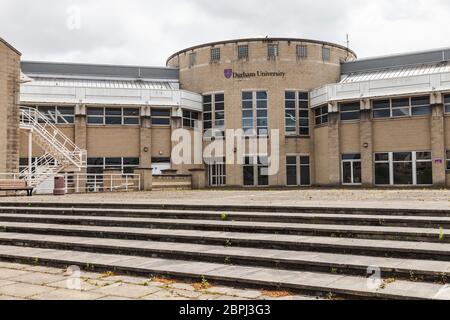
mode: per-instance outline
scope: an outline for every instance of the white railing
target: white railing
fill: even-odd
[[[55,176],[63,176],[65,179],[65,185],[64,187],[67,194],[80,193],[120,192],[133,191],[140,191],[141,187],[141,176],[137,174],[97,174],[65,173],[54,175],[35,173],[34,176],[49,181],[49,186],[40,186],[36,188],[36,192],[40,194],[52,194],[54,190],[54,185],[52,182]],[[0,179],[28,180],[21,173],[0,173]]]
[[[54,158],[58,158],[62,161],[66,160],[79,169],[86,167],[87,161],[87,151],[81,149],[77,146],[54,125],[51,122],[47,117],[34,108],[21,107],[21,128],[31,130],[39,135],[53,150],[45,150],[50,153],[51,153]],[[58,154],[52,154],[52,151],[56,153]]]

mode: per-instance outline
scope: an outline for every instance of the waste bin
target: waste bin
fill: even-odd
[[[65,186],[65,180],[64,176],[55,176],[54,179],[54,190],[53,194],[56,196],[66,195],[64,194],[66,193]]]

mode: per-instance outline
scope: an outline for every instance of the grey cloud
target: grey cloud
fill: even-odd
[[[234,38],[262,36],[297,37],[323,40],[345,44],[345,33],[350,33],[352,48],[361,56],[366,56],[446,46],[450,35],[446,23],[450,18],[450,3],[445,0],[344,0],[338,1],[314,0],[280,0],[276,1],[262,0],[173,0],[169,1],[153,0],[38,0],[0,0],[0,35],[17,47],[27,60],[45,60],[79,62],[163,65],[167,57],[175,51],[200,43]],[[81,9],[81,30],[71,30],[67,28],[67,8],[73,4]]]

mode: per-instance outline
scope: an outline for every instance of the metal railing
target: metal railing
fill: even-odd
[[[67,194],[80,193],[92,193],[130,191],[141,191],[141,176],[137,174],[95,174],[73,173],[63,173],[54,175],[35,173],[34,176],[39,177],[45,176],[45,180],[47,180],[51,186],[47,188],[44,183],[35,190],[38,194],[49,194],[53,193],[54,189],[52,182],[55,176],[64,176],[65,180],[65,191]],[[0,179],[28,180],[21,173],[0,173]]]

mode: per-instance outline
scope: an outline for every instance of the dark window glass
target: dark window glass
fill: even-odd
[[[395,109],[392,109],[392,116],[395,117],[405,117],[409,116],[410,109],[408,108],[399,108]]]
[[[389,185],[390,183],[390,168],[389,163],[376,163],[375,166],[375,183],[378,185]]]
[[[411,100],[411,104],[412,106],[425,105],[430,105],[430,98],[429,96],[425,96],[423,97],[412,97]]]
[[[260,100],[267,100],[267,92],[263,91],[259,91],[258,93],[257,91],[257,99]]]
[[[343,156],[342,154],[342,159],[345,160],[359,160],[361,159],[361,155],[359,154],[344,154]]]
[[[310,169],[309,165],[302,165],[300,168],[301,185],[304,186],[308,186],[311,184],[310,177]]]
[[[353,162],[353,183],[358,184],[362,183],[362,166],[361,162]]]
[[[290,186],[296,186],[297,184],[297,169],[296,165],[288,165],[286,169],[287,175],[287,185]]]
[[[88,117],[87,119],[87,123],[90,124],[103,124],[103,117]]]
[[[300,156],[300,164],[303,165],[309,165],[310,163],[310,157],[306,156],[302,156],[301,158]]]
[[[341,120],[344,121],[355,120],[359,120],[360,118],[360,111],[355,111],[357,112],[349,112],[341,113]]]
[[[171,113],[171,111],[170,110],[156,109],[152,109],[151,114],[152,116],[161,117],[170,117]]]
[[[170,125],[170,119],[168,118],[152,118],[152,124],[155,125]]]
[[[252,166],[244,166],[243,168],[244,186],[253,186],[254,184],[254,167]]]
[[[267,167],[258,167],[258,185],[261,186],[265,186],[269,185],[269,178],[267,174]]]
[[[390,116],[390,109],[386,109],[388,110],[374,110],[374,118],[389,118]]]
[[[103,166],[104,164],[104,159],[102,158],[88,158],[87,161],[87,165],[90,166]]]
[[[432,114],[431,107],[432,106],[422,106],[420,107],[412,107],[412,115],[415,116],[425,116],[430,115]]]
[[[105,165],[106,167],[111,166],[116,166],[121,167],[122,163],[122,159],[120,158],[105,158]]]
[[[123,165],[126,166],[139,166],[139,158],[123,158]]]
[[[397,153],[394,153],[393,156],[393,160],[396,161],[412,161],[412,153],[408,152],[401,152]]]
[[[103,116],[104,114],[104,109],[102,108],[87,108],[87,114],[88,116],[92,115]]]
[[[110,116],[116,116],[120,117],[122,114],[122,109],[118,108],[106,108],[105,111],[105,115]]]
[[[392,102],[392,107],[394,108],[405,107],[409,107],[409,98],[404,98],[400,99],[393,99]]]
[[[351,184],[352,182],[352,166],[351,162],[344,162],[343,165],[343,183],[346,184]]]
[[[243,92],[242,95],[242,100],[252,100],[253,98],[253,93],[251,92]]]
[[[286,159],[286,163],[289,165],[296,165],[297,163],[297,157],[293,156],[288,156]]]
[[[373,101],[373,108],[374,110],[383,109],[389,109],[390,107],[390,101],[388,100],[379,100],[377,101]]]
[[[410,162],[394,162],[393,167],[394,165],[394,184],[397,185],[412,185],[413,183],[413,172],[412,163]]]
[[[375,155],[375,161],[389,161],[389,154],[387,153],[379,153]]]
[[[417,162],[416,164],[417,184],[420,185],[432,185],[433,183],[433,174],[432,163],[433,162],[430,161],[426,162]]]
[[[120,117],[116,117],[106,116],[105,119],[105,124],[110,125],[121,125],[122,123],[122,118]]]
[[[285,99],[288,100],[295,100],[296,98],[296,92],[294,91],[286,91],[285,94]]]
[[[206,103],[211,103],[212,101],[212,96],[210,95],[207,95],[203,96],[203,102]]]
[[[137,125],[141,122],[139,122],[139,118],[124,118],[124,124],[127,125]]]
[[[416,159],[419,160],[430,160],[432,159],[432,155],[431,152],[417,152],[416,155]]]

